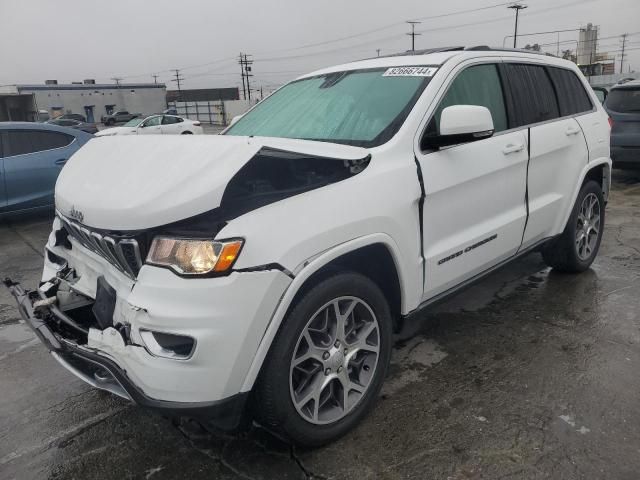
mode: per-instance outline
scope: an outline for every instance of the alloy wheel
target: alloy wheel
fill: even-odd
[[[597,196],[593,193],[589,193],[583,200],[579,212],[577,222],[575,244],[576,248],[576,252],[579,258],[584,261],[589,259],[595,250],[598,240],[600,229],[600,221],[601,217],[600,204]]]
[[[316,424],[328,424],[338,421],[352,411],[364,396],[372,382],[377,368],[380,346],[380,332],[377,318],[369,305],[362,299],[351,296],[343,296],[332,300],[321,307],[311,318],[300,334],[291,361],[289,377],[291,398],[297,411],[306,421]]]

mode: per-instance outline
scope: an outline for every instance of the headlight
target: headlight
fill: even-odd
[[[220,241],[188,239],[182,239],[166,237],[155,237],[152,244],[146,260],[150,264],[168,267],[180,274],[187,275],[199,275],[211,273],[220,273],[228,271],[232,266],[237,258],[243,244],[243,240]]]

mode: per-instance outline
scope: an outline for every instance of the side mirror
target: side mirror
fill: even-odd
[[[238,121],[245,115],[243,114],[235,116],[234,116],[231,121],[229,125],[230,126],[234,125]]]
[[[482,106],[470,105],[453,105],[445,108],[441,113],[439,130],[438,134],[429,136],[425,139],[427,147],[432,148],[437,148],[480,140],[488,138],[492,136],[494,132],[494,126],[491,114],[488,108]]]

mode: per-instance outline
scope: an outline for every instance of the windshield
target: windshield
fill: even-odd
[[[243,136],[265,136],[323,141],[368,147],[379,145],[389,140],[398,130],[436,69],[427,67],[408,67],[404,68],[388,68],[339,72],[302,79],[288,84],[260,103],[230,128],[225,134]]]
[[[617,88],[612,90],[611,90],[606,100],[605,104],[607,108],[615,112],[624,113],[640,113],[640,88]]]
[[[136,118],[129,121],[122,126],[126,127],[136,127],[145,119],[141,118]]]

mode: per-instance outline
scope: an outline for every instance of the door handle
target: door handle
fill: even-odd
[[[578,134],[581,131],[580,128],[573,127],[569,127],[565,132],[566,135],[569,136]]]
[[[64,165],[67,161],[67,159],[63,158],[61,159],[59,159],[55,161],[55,164],[58,165]]]
[[[513,153],[519,152],[525,149],[523,144],[509,144],[504,147],[502,151],[504,155],[507,155]]]

